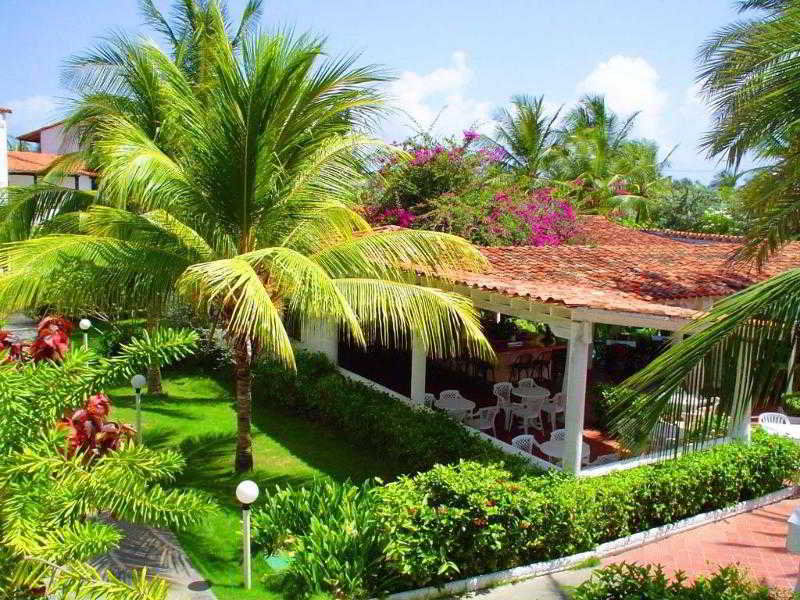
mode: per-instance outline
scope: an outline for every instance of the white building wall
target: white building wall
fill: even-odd
[[[79,184],[78,189],[83,190],[92,190],[92,181],[90,177],[83,175],[79,176]]]
[[[4,188],[8,186],[8,160],[7,139],[8,135],[7,130],[7,113],[0,113],[0,188]]]
[[[63,125],[59,124],[52,127],[42,130],[40,134],[40,150],[42,153],[63,154],[74,152],[78,150],[77,144],[74,141],[65,139],[64,129]]]

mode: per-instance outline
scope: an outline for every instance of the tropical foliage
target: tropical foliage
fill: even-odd
[[[158,452],[134,445],[125,439],[125,426],[109,422],[110,399],[101,393],[92,396],[82,409],[84,396],[145,366],[155,354],[166,363],[189,353],[196,342],[193,333],[165,331],[135,341],[116,357],[107,360],[79,348],[66,353],[61,363],[48,362],[0,364],[0,403],[4,416],[0,439],[0,589],[11,598],[47,595],[128,600],[138,599],[159,600],[166,597],[167,583],[136,573],[131,584],[98,572],[87,561],[115,549],[123,535],[98,515],[108,512],[134,523],[180,527],[203,520],[214,508],[206,498],[194,492],[167,491],[161,484],[170,481],[183,467],[183,458],[174,451]],[[63,414],[72,414],[68,420],[57,421]]]

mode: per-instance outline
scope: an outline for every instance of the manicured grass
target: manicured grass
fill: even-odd
[[[253,598],[274,599],[283,597],[278,593],[264,589],[259,580],[267,569],[261,557],[254,559],[253,590],[246,592],[242,589],[240,511],[233,498],[235,488],[240,479],[254,479],[265,494],[276,484],[302,485],[316,477],[327,476],[340,480],[351,479],[358,482],[374,476],[384,477],[393,471],[381,457],[364,453],[321,426],[287,414],[272,406],[254,390],[253,444],[255,471],[240,478],[233,473],[236,422],[230,383],[221,378],[194,373],[165,372],[164,377],[165,397],[144,396],[142,402],[143,442],[150,447],[178,447],[187,459],[187,468],[176,483],[177,487],[198,489],[208,493],[222,506],[219,514],[189,531],[179,532],[178,536],[194,565],[212,585],[212,590],[220,600]],[[130,423],[135,421],[134,399],[130,387],[121,386],[108,390],[113,402],[112,419]]]

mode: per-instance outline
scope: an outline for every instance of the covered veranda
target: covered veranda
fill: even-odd
[[[555,337],[546,347],[524,343],[516,346],[494,345],[498,360],[492,365],[471,364],[477,379],[487,381],[486,391],[499,381],[519,381],[521,373],[513,373],[514,359],[524,354],[546,357],[549,363],[545,386],[550,397],[562,391],[564,395],[563,436],[556,461],[546,461],[537,449],[527,453],[533,463],[546,468],[560,468],[590,476],[663,458],[663,454],[641,456],[586,468],[588,462],[615,451],[613,441],[598,438],[594,430],[586,428],[587,388],[595,341],[595,327],[601,325],[647,328],[673,335],[715,301],[772,274],[800,265],[800,249],[791,245],[776,258],[764,272],[757,274],[732,271],[726,260],[739,241],[733,237],[688,235],[677,232],[646,232],[629,230],[599,217],[584,218],[584,237],[569,245],[554,247],[482,248],[491,267],[484,273],[454,273],[439,279],[420,276],[419,283],[463,294],[484,312],[546,325]],[[381,389],[420,406],[426,405],[426,394],[434,394],[434,403],[449,383],[447,365],[428,359],[426,348],[415,339],[410,340],[410,351],[388,358],[391,369],[359,368],[332,328],[318,326],[304,330],[304,342],[313,349],[324,352],[350,376],[369,381],[382,381]],[[507,443],[522,431],[520,422],[505,429],[502,417],[497,422],[499,431],[481,433],[510,453],[521,453]],[[727,434],[717,439],[749,439],[750,414],[729,425]],[[542,428],[532,432],[539,443],[548,442],[554,428],[550,414],[539,421]],[[465,392],[472,405],[481,408],[485,403]],[[389,371],[402,381],[387,381],[383,371]],[[493,403],[492,396],[485,393],[482,397]]]

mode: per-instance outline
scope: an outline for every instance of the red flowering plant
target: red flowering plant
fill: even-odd
[[[72,322],[62,316],[46,316],[37,326],[37,335],[32,343],[24,343],[20,341],[8,331],[0,331],[0,353],[6,352],[5,361],[32,361],[36,362],[44,360],[59,361],[63,360],[69,347],[70,336],[74,328]]]
[[[529,192],[523,192],[513,187],[495,194],[491,211],[485,220],[493,245],[514,245],[553,246],[562,244],[577,233],[578,229],[576,216],[572,206],[568,200],[555,197],[551,188],[542,188]]]
[[[86,454],[87,460],[103,455],[112,450],[118,449],[123,441],[131,439],[136,432],[131,426],[107,420],[111,410],[111,400],[107,395],[100,393],[89,397],[85,405],[60,421],[58,427],[67,431],[67,455],[71,457],[78,453]]]

